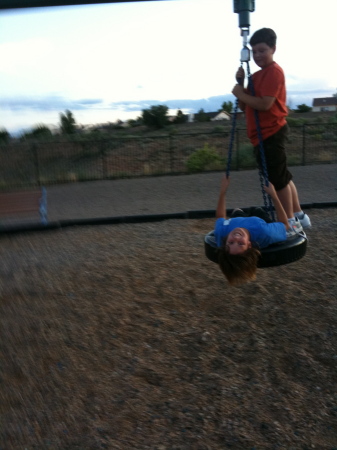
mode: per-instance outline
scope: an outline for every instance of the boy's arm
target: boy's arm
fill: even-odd
[[[268,187],[264,185],[264,190],[269,194],[272,199],[275,208],[276,214],[278,221],[284,224],[287,230],[290,228],[290,227],[286,213],[279,199],[275,190],[274,186],[269,182],[269,183]]]
[[[234,86],[232,91],[233,95],[237,97],[239,101],[239,107],[243,110],[240,105],[242,104],[247,105],[256,110],[261,111],[268,111],[272,106],[275,100],[275,97],[266,96],[260,97],[256,97],[249,94],[245,92],[243,86],[238,84]]]
[[[246,104],[240,100],[239,99],[238,105],[241,111],[245,112],[245,110]]]
[[[229,177],[226,176],[228,175],[224,175],[222,179],[220,191],[217,204],[216,213],[216,218],[226,218],[226,194],[229,184]]]

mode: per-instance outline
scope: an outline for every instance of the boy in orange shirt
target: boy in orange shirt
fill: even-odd
[[[259,138],[256,125],[254,110],[258,111],[259,120],[269,180],[275,187],[277,194],[290,222],[297,217],[300,221],[303,228],[312,227],[309,217],[301,210],[296,187],[292,180],[292,175],[288,169],[285,148],[285,144],[288,131],[288,126],[286,120],[287,113],[285,79],[283,69],[272,59],[276,49],[276,34],[271,28],[262,28],[254,33],[250,40],[254,61],[261,69],[252,75],[254,95],[238,83],[231,92],[239,99],[239,108],[245,112],[247,125],[247,134],[254,147],[254,152],[258,163],[261,167]],[[245,78],[244,68],[240,67],[236,74],[236,80]]]

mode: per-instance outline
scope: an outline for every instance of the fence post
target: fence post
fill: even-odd
[[[305,146],[306,142],[305,137],[305,123],[303,123],[302,128],[302,165],[305,166],[306,164],[306,160],[305,155],[306,157],[305,150]]]
[[[240,136],[239,129],[237,129],[236,132],[236,170],[239,171],[239,158],[240,140]]]
[[[40,172],[38,156],[37,145],[36,143],[33,143],[31,149],[33,155],[33,159],[35,170],[35,176],[38,187],[39,186],[41,185],[40,180]]]
[[[102,165],[102,169],[103,179],[106,179],[107,177],[107,165],[105,155],[105,145],[104,147],[105,142],[103,139],[101,142],[101,153]]]
[[[169,146],[170,164],[170,172],[172,175],[173,171],[173,135],[171,132],[169,135]]]

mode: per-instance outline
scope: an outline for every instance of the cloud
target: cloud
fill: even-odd
[[[143,110],[156,105],[165,105],[172,111],[180,109],[186,113],[194,113],[202,109],[206,112],[211,112],[218,111],[223,103],[230,101],[235,105],[235,97],[231,94],[195,99],[176,99],[160,101],[161,100],[150,99],[134,101],[128,101],[105,103],[102,98],[86,98],[73,100],[57,95],[48,95],[44,97],[16,97],[0,98],[0,107],[4,110],[8,110],[18,112],[22,111],[49,112],[58,112],[66,110],[87,112],[94,111],[111,111],[117,113],[139,113]],[[314,89],[302,90],[294,88],[288,90],[287,94],[288,98],[288,102],[299,104],[305,103],[311,106],[313,98],[324,97],[328,97],[332,95],[331,91],[326,89]]]
[[[65,109],[74,110],[82,110],[89,109],[93,107],[102,107],[103,101],[102,99],[88,99],[72,100],[59,96],[48,96],[39,98],[33,97],[18,97],[4,98],[0,99],[0,104],[1,108],[15,111],[26,110],[44,111],[67,110]]]
[[[110,104],[111,108],[127,112],[140,111],[144,109],[148,109],[152,106],[160,105],[166,105],[169,109],[174,110],[180,109],[189,112],[196,112],[203,108],[205,112],[213,112],[219,110],[225,101],[231,101],[234,105],[235,98],[230,94],[226,95],[222,95],[199,99],[178,99],[162,101],[154,100],[129,101],[121,102],[114,102]]]
[[[287,95],[297,95],[306,96],[310,95],[314,98],[319,97],[331,97],[332,93],[330,89],[312,89],[304,90],[288,89],[287,93],[289,94]]]

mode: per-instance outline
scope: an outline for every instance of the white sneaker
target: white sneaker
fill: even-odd
[[[291,227],[291,228],[296,234],[300,234],[298,233],[303,232],[303,228],[301,223],[299,219],[296,216],[295,219],[288,219],[288,222]]]
[[[303,217],[297,217],[301,223],[302,227],[305,228],[311,228],[311,222],[309,216],[307,214],[303,213]]]
[[[297,234],[292,228],[290,228],[286,230],[286,233],[287,239],[291,238],[298,235]]]

